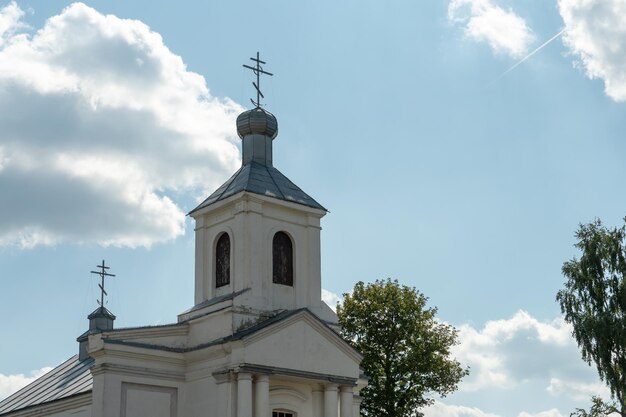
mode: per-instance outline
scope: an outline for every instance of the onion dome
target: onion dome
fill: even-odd
[[[260,107],[255,108],[244,112],[237,117],[236,124],[239,137],[243,139],[245,136],[252,135],[261,135],[269,137],[273,139],[277,136],[278,130],[278,125],[276,117],[274,115]]]

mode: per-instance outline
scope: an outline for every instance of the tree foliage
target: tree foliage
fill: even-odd
[[[380,417],[404,417],[422,415],[418,410],[434,401],[429,395],[436,393],[444,396],[456,390],[458,382],[470,372],[450,356],[450,347],[457,344],[457,331],[452,326],[436,321],[437,308],[426,308],[427,298],[413,288],[399,285],[397,281],[388,279],[365,285],[362,281],[357,283],[352,294],[344,294],[344,301],[337,309],[343,335],[364,357],[361,365],[369,379],[368,386],[361,391],[363,399],[361,406],[362,415]]]
[[[565,288],[559,291],[556,297],[567,322],[573,324],[573,334],[581,350],[583,359],[589,364],[595,363],[600,378],[609,387],[612,397],[616,402],[613,410],[626,417],[626,253],[625,240],[626,234],[624,226],[620,228],[608,229],[598,219],[593,222],[580,226],[576,234],[578,242],[574,245],[582,252],[580,259],[575,258],[564,263],[562,270],[566,279]],[[604,403],[598,398],[593,397],[591,410],[584,416],[578,410],[575,414],[585,417],[592,414],[609,410],[611,405]]]
[[[570,417],[605,417],[615,413],[619,413],[616,402],[607,403],[597,396],[593,396],[591,399],[592,405],[588,411],[584,409],[578,408],[570,414]]]

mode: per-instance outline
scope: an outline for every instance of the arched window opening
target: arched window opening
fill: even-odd
[[[292,242],[289,236],[283,232],[279,232],[274,235],[273,242],[273,283],[284,285],[293,286],[293,251]]]
[[[215,271],[216,283],[216,287],[222,287],[230,284],[230,239],[228,233],[222,233],[217,242],[215,253],[215,263],[216,267]]]
[[[277,410],[272,412],[272,417],[295,417],[295,415],[293,412],[280,410]]]

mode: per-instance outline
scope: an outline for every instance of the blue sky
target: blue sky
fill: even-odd
[[[578,224],[599,217],[611,226],[621,223],[626,201],[623,191],[626,113],[626,6],[621,0],[495,0],[256,2],[151,2],[97,1],[78,3],[40,1],[2,2],[0,33],[0,310],[4,343],[0,344],[0,398],[46,367],[54,366],[78,351],[75,339],[87,327],[86,315],[96,307],[96,281],[89,273],[104,257],[118,276],[110,281],[109,307],[117,316],[116,326],[168,323],[193,303],[193,223],[183,216],[236,170],[240,162],[234,119],[252,97],[251,76],[240,66],[259,50],[276,76],[262,81],[268,109],[278,117],[280,130],[274,145],[276,167],[331,211],[323,220],[322,267],[324,289],[337,295],[350,290],[356,281],[392,277],[425,293],[444,319],[461,330],[456,356],[473,370],[454,395],[441,400],[427,413],[432,417],[560,417],[585,404],[591,394],[604,392],[595,375],[581,360],[553,297],[562,284],[561,263],[575,255],[573,234]],[[510,72],[503,74],[563,29],[563,33]]]

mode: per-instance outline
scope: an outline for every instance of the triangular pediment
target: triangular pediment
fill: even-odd
[[[315,374],[322,374],[352,377],[357,377],[362,356],[345,341],[334,331],[307,309],[302,309],[288,315],[282,319],[241,337],[241,360],[246,363],[285,369],[298,369]]]

